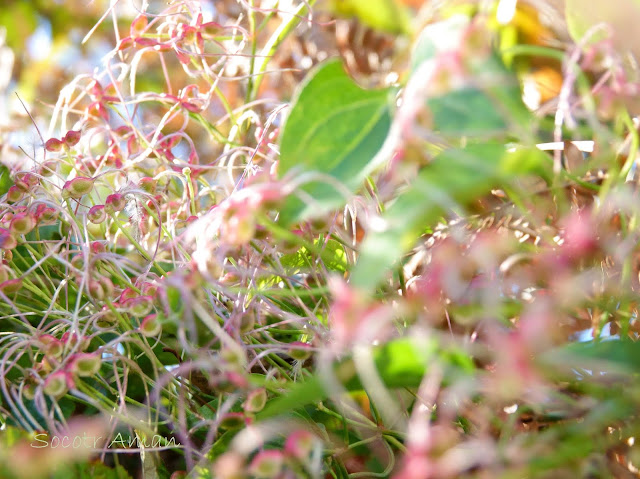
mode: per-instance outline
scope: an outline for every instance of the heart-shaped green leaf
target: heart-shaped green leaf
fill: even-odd
[[[288,224],[340,206],[346,202],[345,191],[355,191],[374,165],[373,161],[385,140],[391,125],[390,102],[390,90],[363,90],[345,72],[339,61],[331,61],[322,65],[312,73],[293,101],[292,108],[283,129],[280,147],[279,174],[314,172],[325,176],[304,184],[302,189],[309,197],[306,202],[292,195],[280,211],[280,222]]]

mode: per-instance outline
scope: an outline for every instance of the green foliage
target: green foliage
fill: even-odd
[[[472,33],[472,40],[467,39],[471,26],[469,18],[464,15],[455,15],[448,19],[426,27],[419,35],[411,56],[411,75],[426,74],[419,68],[437,69],[443,58],[452,57],[451,62],[461,61],[450,53],[460,48],[468,48],[471,58],[466,66],[470,71],[470,79],[463,80],[465,85],[457,86],[454,79],[449,91],[430,96],[427,100],[435,131],[456,138],[471,136],[476,137],[486,137],[492,135],[512,135],[521,133],[532,124],[533,118],[522,101],[519,83],[515,75],[506,69],[501,60],[489,45],[489,40],[478,32]],[[454,70],[434,74],[444,76],[449,75],[454,78],[458,74],[453,66],[444,65],[440,68],[450,68]],[[456,68],[465,68],[461,65]]]
[[[10,172],[8,168],[4,165],[0,164],[0,195],[6,194],[9,189],[13,184],[13,182],[10,176]]]
[[[280,220],[286,224],[322,214],[329,209],[337,207],[345,202],[344,189],[354,191],[374,166],[375,156],[382,146],[390,127],[391,117],[390,110],[393,90],[386,89],[373,91],[360,89],[345,72],[341,63],[337,61],[331,61],[318,67],[301,86],[293,102],[281,139],[279,172],[281,176],[295,171],[298,175],[311,172],[326,175],[330,178],[315,178],[301,189],[311,197],[304,201],[291,197],[280,212]]]
[[[461,211],[465,205],[505,181],[512,175],[524,175],[532,171],[544,169],[543,156],[538,152],[529,150],[526,154],[521,151],[508,152],[502,143],[481,143],[469,145],[465,148],[447,150],[434,159],[432,163],[423,169],[407,190],[400,194],[383,216],[384,228],[368,236],[361,248],[361,254],[351,277],[352,283],[359,288],[373,290],[389,270],[415,243],[418,237],[435,224],[446,211]]]
[[[28,105],[30,115],[12,116],[0,132],[3,155],[0,177],[0,476],[13,479],[231,477],[426,477],[435,473],[447,477],[623,477],[637,473],[640,395],[638,334],[639,274],[637,162],[640,139],[632,105],[640,88],[631,43],[636,2],[627,0],[628,17],[602,2],[593,3],[597,14],[567,0],[569,32],[577,42],[601,17],[612,24],[612,42],[550,47],[568,35],[545,23],[543,14],[524,1],[456,2],[452,7],[412,0],[329,1],[331,12],[357,20],[332,22],[310,10],[321,2],[280,2],[271,9],[256,1],[219,0],[211,10],[202,2],[145,3],[139,11],[97,0],[78,13],[72,29],[113,48],[92,72],[56,65],[78,75],[57,100]],[[110,418],[109,433],[161,438],[158,451],[124,445],[103,455],[53,448],[37,451],[28,444],[36,430],[52,435],[93,423],[97,417]],[[10,1],[0,15],[25,16],[13,28],[7,18],[9,46],[19,53],[40,21],[51,23],[53,44],[75,13],[65,3]],[[63,87],[32,72],[52,66],[47,58],[30,69],[28,54],[16,56],[18,90],[30,81],[38,98]],[[14,144],[36,129],[24,122],[51,116],[47,136],[29,159]],[[564,94],[533,112],[524,105],[558,94],[541,90],[547,79]]]
[[[443,348],[437,338],[414,338],[395,339],[380,347],[373,348],[371,356],[380,380],[387,388],[415,388],[419,386],[429,366],[436,364],[445,368],[450,377],[471,373],[474,369],[472,360],[464,352],[454,349]],[[332,394],[331,387],[323,383],[322,375],[317,375],[287,389],[277,400],[272,401],[257,417],[264,419],[280,414],[291,412],[304,406],[324,400]],[[348,358],[333,366],[336,377],[347,391],[358,391],[364,387],[357,373],[357,358]]]

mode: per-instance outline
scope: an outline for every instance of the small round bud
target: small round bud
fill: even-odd
[[[234,430],[239,429],[245,427],[246,423],[246,417],[243,413],[235,412],[229,412],[224,415],[221,420],[219,427],[224,430]]]
[[[97,326],[101,328],[108,328],[113,326],[117,324],[117,317],[115,313],[114,313],[105,305],[102,309],[98,318],[96,322]]]
[[[137,318],[144,316],[150,313],[153,308],[153,298],[150,296],[139,296],[136,298],[132,298],[125,301],[124,306],[127,310],[131,316],[135,316]]]
[[[58,358],[63,354],[64,344],[59,340],[53,336],[49,334],[43,334],[38,339],[42,346],[42,350],[46,355]]]
[[[145,317],[141,323],[139,329],[142,335],[146,337],[154,337],[159,335],[162,331],[162,327],[157,318],[158,315],[152,314]]]
[[[105,221],[106,215],[105,205],[96,205],[91,207],[87,214],[87,217],[90,222],[95,224],[99,224]]]
[[[92,191],[94,183],[94,179],[86,177],[78,177],[68,181],[64,185],[62,194],[64,198],[71,198],[78,199]]]
[[[126,199],[122,194],[116,193],[107,196],[105,203],[105,207],[107,212],[111,214],[124,210],[126,203]]]
[[[252,476],[259,479],[271,479],[279,476],[283,466],[284,458],[283,453],[278,450],[263,450],[256,454],[250,464],[248,470],[251,475]]]
[[[17,278],[15,279],[7,280],[0,284],[0,290],[6,295],[11,295],[17,293],[22,287],[22,279]]]
[[[119,298],[119,302],[124,303],[128,300],[135,298],[139,295],[138,294],[134,289],[130,288],[125,288],[121,293]]]
[[[157,181],[150,177],[142,177],[138,182],[138,186],[143,190],[150,194],[155,194],[157,186]]]
[[[304,361],[310,357],[312,353],[311,346],[306,343],[295,341],[297,342],[290,343],[290,347],[288,354],[291,358],[300,361]]]
[[[52,138],[48,140],[45,143],[44,147],[46,151],[51,152],[58,152],[62,151],[64,147],[64,143],[61,139]]]
[[[47,379],[44,384],[44,392],[48,395],[58,398],[63,396],[67,392],[70,387],[73,387],[73,382],[64,371],[59,371],[50,375]]]
[[[314,446],[315,438],[313,434],[305,430],[297,430],[287,437],[284,448],[285,454],[298,460],[304,462],[309,456]]]
[[[255,413],[261,411],[265,407],[267,400],[267,393],[265,388],[259,388],[249,393],[245,402],[244,403],[244,409],[246,412]]]
[[[12,218],[10,228],[13,234],[24,235],[30,233],[36,225],[36,219],[32,214],[28,213],[18,213]]]
[[[146,15],[138,15],[133,21],[130,28],[130,36],[135,38],[143,34],[148,25],[148,21]]]
[[[1,264],[0,265],[0,283],[2,283],[8,280],[9,280],[10,276],[9,271],[10,271],[8,267]]]
[[[49,177],[53,175],[55,172],[57,168],[58,162],[54,160],[48,160],[43,162],[40,166],[39,170],[39,174],[45,177]]]
[[[58,212],[56,209],[49,207],[38,208],[36,215],[37,221],[40,226],[50,225],[55,224],[58,218]],[[44,206],[43,204],[38,206]]]
[[[75,146],[79,141],[81,136],[81,131],[71,130],[67,132],[67,133],[62,140],[66,146],[70,148],[71,147]]]
[[[10,231],[2,228],[0,228],[0,249],[9,250],[14,249],[17,245],[17,241]]]
[[[7,193],[7,201],[10,203],[15,203],[19,201],[23,198],[24,192],[24,190],[18,186],[14,185],[9,188],[9,189]]]
[[[93,254],[97,254],[104,253],[106,250],[105,244],[101,241],[94,241],[90,243],[90,250]]]
[[[71,366],[71,372],[81,377],[88,377],[95,376],[99,371],[102,363],[101,358],[98,354],[86,353],[80,353],[73,356]]]

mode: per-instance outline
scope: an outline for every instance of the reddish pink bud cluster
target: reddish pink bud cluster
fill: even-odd
[[[81,138],[81,131],[73,130],[69,130],[65,135],[65,136],[59,139],[55,138],[52,138],[46,141],[44,146],[46,151],[51,152],[60,152],[64,150],[68,150],[72,148],[78,144]]]
[[[63,198],[68,198],[79,199],[83,196],[91,192],[93,189],[95,179],[86,177],[77,177],[73,179],[65,182],[62,190],[62,194]]]

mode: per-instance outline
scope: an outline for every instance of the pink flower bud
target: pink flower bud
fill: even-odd
[[[25,398],[29,400],[33,400],[35,398],[35,394],[36,388],[34,384],[30,382],[26,383],[25,382],[24,388],[23,386],[22,392]]]
[[[246,389],[249,387],[249,383],[247,379],[244,375],[234,371],[226,371],[221,377],[217,378],[214,382],[214,388],[217,392],[226,393],[231,393],[236,391],[239,389]]]
[[[74,387],[73,381],[66,372],[62,371],[58,371],[50,375],[47,379],[44,384],[44,392],[48,395],[58,398],[63,396],[70,388]]]
[[[251,475],[260,479],[271,479],[277,477],[280,473],[282,469],[284,460],[283,453],[278,450],[263,450],[256,454],[250,464],[248,470]]]
[[[44,147],[46,151],[51,152],[58,152],[62,151],[64,147],[64,143],[61,139],[51,138],[45,142],[45,146]]]
[[[66,134],[63,139],[64,144],[69,148],[75,146],[79,141],[81,137],[81,131],[73,130],[69,130]]]
[[[157,185],[157,181],[150,177],[142,177],[138,182],[138,186],[145,191],[150,194],[155,194]]]
[[[86,114],[88,117],[92,117],[96,119],[101,119],[105,122],[109,120],[109,114],[105,105],[99,101],[95,101],[89,105],[86,109]]]
[[[103,242],[99,241],[94,241],[90,243],[90,249],[93,254],[98,254],[103,253],[107,250]]]
[[[94,224],[99,224],[103,222],[107,217],[107,213],[105,209],[104,205],[95,205],[90,208],[87,214],[87,218]]]
[[[58,218],[58,212],[56,209],[49,207],[44,207],[37,210],[36,215],[38,223],[40,226],[55,224]],[[43,204],[38,206],[44,206]]]
[[[82,253],[79,253],[72,257],[71,264],[75,269],[81,271],[84,269],[85,261],[84,257]]]
[[[81,377],[88,377],[95,376],[99,371],[102,363],[101,358],[98,354],[88,353],[79,353],[72,356],[71,369],[70,367],[71,372]]]
[[[287,354],[292,358],[299,361],[304,361],[310,357],[312,353],[311,345],[307,343],[299,342],[298,341],[290,343],[290,348]]]
[[[138,15],[133,21],[130,28],[130,33],[131,37],[135,38],[143,34],[148,25],[148,21],[146,15]]]
[[[29,192],[30,189],[29,184],[21,179],[16,179],[14,183],[14,185],[20,189],[23,193]]]
[[[57,358],[61,357],[62,354],[64,349],[64,345],[60,341],[56,340],[54,340],[45,347],[45,354]]]
[[[265,388],[259,388],[249,393],[245,402],[244,403],[244,411],[251,413],[255,413],[261,411],[265,407],[267,399],[267,393]]]
[[[57,168],[58,162],[54,160],[47,160],[42,163],[38,171],[40,175],[45,177],[49,177],[53,175]]]
[[[36,225],[36,219],[32,214],[28,213],[20,213],[15,215],[11,221],[11,224],[10,228],[13,234],[22,235],[28,234]]]
[[[136,298],[139,295],[136,291],[131,288],[125,288],[121,293],[119,298],[119,302],[123,303],[130,299]]]
[[[86,350],[89,345],[90,341],[88,337],[80,336],[75,333],[65,332],[62,337],[61,341],[70,347],[75,347],[79,342],[79,349],[82,351]]]
[[[133,317],[141,317],[149,314],[153,307],[153,298],[150,296],[141,296],[129,299],[124,302],[123,305]]]
[[[0,283],[2,283],[6,281],[10,278],[9,272],[9,268],[8,267],[1,264],[0,265]]]
[[[213,475],[218,479],[242,479],[246,477],[245,469],[244,458],[240,453],[233,451],[228,451],[219,456],[213,465],[212,468]]]
[[[110,298],[113,296],[115,289],[113,283],[109,277],[107,276],[101,276],[98,280],[100,283],[103,289],[105,296]]]
[[[133,45],[133,39],[130,37],[125,37],[120,40],[117,46],[117,51],[122,51],[131,48]]]
[[[140,287],[141,291],[143,295],[150,296],[154,297],[156,295],[158,287],[155,284],[147,282],[144,282]]]
[[[219,425],[221,429],[228,430],[232,430],[239,429],[245,427],[246,423],[246,417],[243,413],[235,412],[229,412],[224,415],[221,420]]]
[[[107,196],[105,204],[106,211],[111,214],[124,210],[126,205],[126,201],[123,195],[118,193]]]
[[[314,446],[314,443],[316,439],[314,435],[308,431],[304,430],[297,430],[287,437],[284,448],[285,454],[298,460],[304,462],[309,456]]]
[[[35,175],[32,173],[25,173],[20,176],[19,181],[25,184],[26,184],[27,190],[29,190],[32,188],[36,186],[40,183],[40,179]]]
[[[9,189],[7,193],[7,201],[10,203],[15,203],[21,200],[24,194],[24,190],[19,187],[20,186],[14,185],[9,188]]]
[[[62,354],[64,348],[64,344],[59,340],[53,336],[48,334],[44,334],[38,338],[39,342],[43,345],[42,349],[45,354],[54,357],[60,357]]]
[[[88,282],[88,290],[90,295],[96,300],[101,301],[105,299],[106,295],[104,289],[102,285],[98,280],[93,279]]]
[[[113,326],[118,323],[117,317],[115,313],[114,313],[105,305],[102,309],[98,318],[96,322],[97,326],[101,328],[108,328]]]
[[[17,245],[17,241],[10,231],[2,228],[0,228],[0,249],[9,250],[14,249]]]
[[[158,315],[152,314],[145,317],[142,322],[139,329],[142,335],[146,337],[154,337],[159,335],[162,331],[162,327],[157,318]]]
[[[17,278],[15,279],[7,280],[0,284],[0,290],[6,295],[11,295],[17,293],[22,287],[22,279]]]
[[[93,178],[83,177],[78,177],[68,181],[64,185],[62,194],[64,198],[71,198],[78,199],[92,191],[95,180]]]

